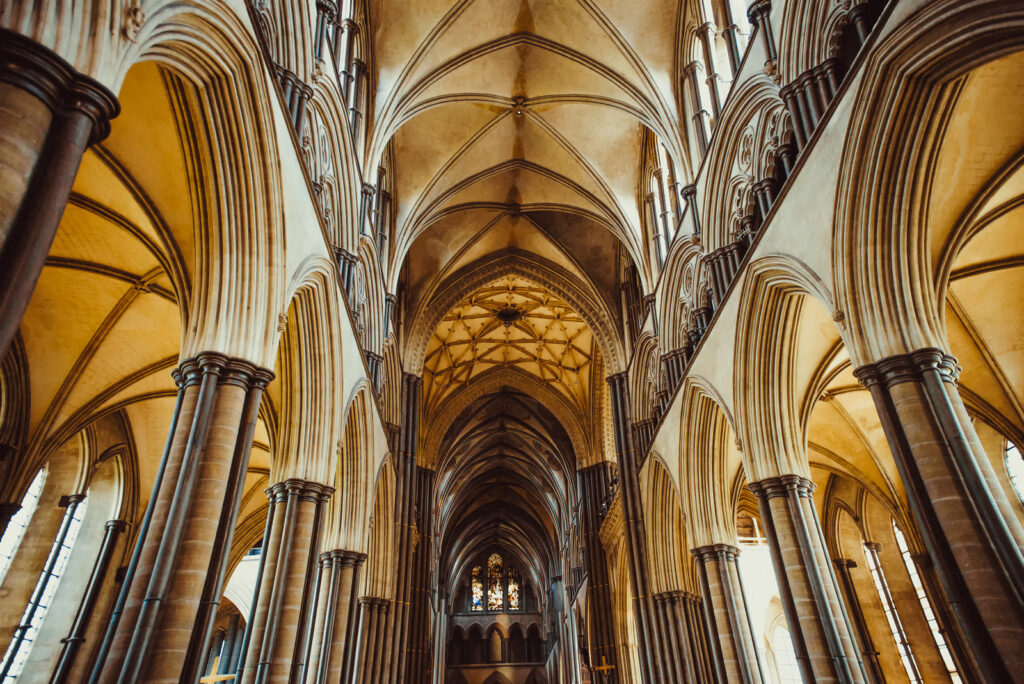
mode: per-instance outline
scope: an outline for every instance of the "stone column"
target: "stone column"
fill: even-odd
[[[350,90],[352,78],[352,64],[355,42],[359,32],[358,24],[346,17],[338,22],[335,32],[335,51],[336,65],[339,75],[339,88],[343,97],[347,97]]]
[[[736,561],[739,551],[736,547],[726,544],[714,544],[693,549],[692,553],[696,558],[704,599],[703,604],[706,627],[710,640],[711,659],[716,682],[730,682],[759,683],[764,681]]]
[[[17,33],[0,28],[0,149],[0,252],[0,359],[6,354],[25,312],[55,235],[86,147],[106,138],[110,131],[109,121],[119,113],[119,105],[114,94],[96,81],[80,73],[51,50]]]
[[[699,62],[694,61],[683,68],[683,72],[691,91],[693,106],[692,118],[697,138],[699,154],[703,157],[707,150],[710,136],[709,113],[704,107],[702,102],[699,88],[697,71],[700,66]]]
[[[102,666],[100,681],[177,681],[183,676],[197,618],[209,593],[207,581],[222,581],[223,553],[230,543],[254,429],[255,409],[272,374],[240,359],[230,359],[218,353],[205,353],[182,363],[177,373],[184,393],[175,421],[166,463],[153,508],[150,534],[146,537],[110,650]]]
[[[882,684],[885,680],[878,658],[879,654],[873,643],[851,572],[858,567],[854,560],[842,558],[837,558],[833,560],[840,587],[842,591],[859,641],[864,664],[869,681],[875,684]]]
[[[698,29],[698,36],[701,42],[704,63],[707,74],[706,83],[710,92],[712,109],[716,122],[721,113],[721,99],[719,85],[719,76],[715,59],[715,49],[714,44],[716,28],[713,22],[707,22]]]
[[[255,683],[303,681],[310,609],[313,599],[322,505],[333,492],[332,488],[318,483],[297,479],[290,479],[271,486],[272,495],[276,499],[275,528],[269,548],[263,551],[269,555],[265,570],[259,599],[260,603],[246,659],[248,663],[242,681]]]
[[[688,643],[688,650],[691,656],[687,672],[691,682],[703,684],[713,682],[715,670],[713,666],[706,621],[704,619],[704,602],[700,596],[687,592],[674,592],[671,604],[677,620],[684,632]]]
[[[600,509],[610,483],[614,476],[615,464],[604,462],[578,471],[579,486],[581,493],[581,518],[585,561],[589,579],[587,593],[587,609],[589,616],[589,635],[592,650],[590,656],[591,664],[617,666],[617,648],[615,639],[613,605],[609,583],[607,562],[599,534],[601,522]],[[611,684],[618,681],[617,669],[612,669],[605,676],[605,681]]]
[[[771,551],[783,606],[797,659],[805,681],[863,682],[867,680],[850,624],[845,612],[836,578],[824,544],[824,538],[814,507],[812,495],[815,483],[798,475],[782,475],[749,484],[749,488],[758,498],[763,526]]]
[[[956,388],[959,369],[954,358],[937,349],[925,349],[888,358],[856,369],[855,375],[870,391],[906,492],[907,500],[934,569],[966,641],[980,677],[985,681],[1012,681],[1012,673],[1024,672],[1024,559],[1021,552],[1024,535],[997,480]]]
[[[429,644],[433,625],[429,615],[431,602],[430,583],[430,567],[432,540],[432,503],[435,472],[429,468],[416,467],[416,486],[414,518],[417,541],[415,545],[412,583],[410,632],[408,654],[409,665],[407,680],[424,684],[430,680],[430,674],[433,663],[430,654]]]
[[[626,545],[629,562],[629,570],[637,632],[637,641],[642,674],[645,681],[663,681],[663,653],[659,631],[655,622],[649,586],[645,523],[639,484],[639,465],[629,423],[630,412],[626,373],[609,376],[610,397],[626,532]]]
[[[354,684],[374,684],[378,682],[398,680],[388,680],[383,676],[387,665],[384,661],[385,644],[388,639],[388,629],[389,621],[387,617],[391,603],[388,599],[376,597],[359,597],[360,618],[359,623],[357,670],[354,674]]]
[[[63,646],[51,679],[54,683],[67,681],[71,673],[78,652],[85,639],[86,632],[105,581],[111,560],[117,547],[119,536],[128,527],[123,520],[111,520],[106,523],[104,536],[86,588],[70,631],[68,637],[62,640]]]
[[[322,580],[320,594],[321,600],[313,642],[313,659],[307,672],[306,682],[310,684],[324,684],[348,680],[342,674],[355,630],[352,625],[357,615],[355,599],[359,569],[366,558],[365,554],[344,550],[335,550],[321,554]]]
[[[748,19],[761,36],[766,56],[768,62],[774,62],[777,58],[777,50],[770,20],[771,6],[771,0],[755,0],[748,6]]]
[[[394,681],[405,681],[405,674],[408,663],[409,628],[411,615],[410,606],[413,587],[414,561],[413,531],[417,498],[417,481],[416,446],[418,437],[419,407],[422,383],[419,377],[403,373],[402,400],[402,424],[395,456],[396,474],[395,516],[396,522],[396,569],[394,603],[388,623],[393,628],[393,633],[387,644],[386,665],[394,675]]]

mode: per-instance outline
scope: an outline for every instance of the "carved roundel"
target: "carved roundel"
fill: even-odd
[[[752,127],[747,127],[743,132],[740,142],[737,157],[737,163],[740,169],[749,174],[754,157],[755,133]]]

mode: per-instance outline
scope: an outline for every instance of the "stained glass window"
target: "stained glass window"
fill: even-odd
[[[483,611],[483,596],[484,592],[482,579],[481,578],[482,570],[480,566],[475,566],[472,571],[472,585],[471,608],[474,611]]]
[[[512,611],[516,611],[520,609],[520,592],[519,573],[517,568],[510,568],[508,572],[508,610]]]
[[[496,553],[492,553],[487,561],[488,569],[488,597],[487,606],[489,611],[499,611],[503,609],[504,590],[503,587],[503,564],[501,556]]]

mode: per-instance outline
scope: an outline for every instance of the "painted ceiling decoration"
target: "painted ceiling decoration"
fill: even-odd
[[[590,386],[592,362],[598,353],[593,334],[581,317],[565,302],[542,288],[516,276],[509,276],[489,283],[466,297],[444,316],[428,344],[424,367],[424,387],[426,406],[433,407],[454,391],[493,369],[517,369],[548,385],[582,408]]]

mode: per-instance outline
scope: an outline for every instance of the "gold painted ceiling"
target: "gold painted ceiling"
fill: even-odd
[[[444,316],[428,344],[425,360],[424,401],[429,410],[457,389],[491,370],[511,368],[526,373],[560,393],[576,407],[584,409],[590,386],[591,369],[597,350],[592,332],[583,320],[567,303],[538,286],[511,275],[487,284],[466,297]]]

